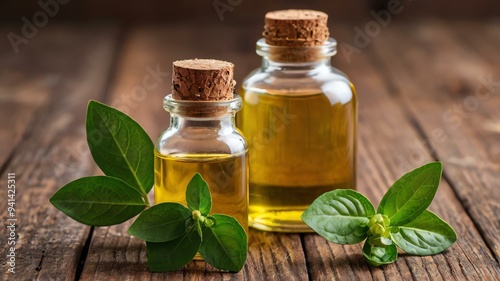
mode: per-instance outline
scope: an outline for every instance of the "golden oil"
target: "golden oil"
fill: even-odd
[[[238,125],[247,139],[249,150],[250,181],[249,194],[249,226],[268,231],[293,232],[309,232],[313,231],[300,219],[303,211],[319,196],[325,192],[340,188],[355,188],[356,166],[356,133],[357,113],[356,93],[353,85],[343,73],[331,65],[331,57],[337,53],[337,41],[330,37],[327,23],[328,15],[320,11],[291,9],[269,12],[265,14],[263,37],[256,42],[256,53],[262,57],[261,67],[254,70],[243,81],[239,92],[243,99],[242,111],[238,116]]]
[[[249,225],[262,230],[293,232],[307,232],[311,230],[300,220],[301,213],[320,195],[337,188],[355,188],[355,166],[356,108],[354,87],[350,84],[350,91],[336,91],[332,88],[330,94],[315,91],[293,92],[270,90],[264,92],[260,90],[242,89],[239,92],[243,99],[243,108],[237,120],[237,124],[247,139],[250,153]]]
[[[177,202],[186,206],[186,188],[193,175],[197,172],[201,174],[204,179],[208,183],[212,198],[212,208],[211,213],[224,214],[235,217],[246,231],[248,228],[248,218],[247,214],[248,202],[247,159],[246,152],[235,155],[227,154],[194,154],[172,155],[163,155],[155,150],[155,184],[154,188],[156,204],[164,202]]]

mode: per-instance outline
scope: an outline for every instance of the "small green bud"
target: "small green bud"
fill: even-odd
[[[380,236],[381,235],[386,231],[384,227],[380,224],[375,224],[371,226],[370,229],[369,229],[372,234],[372,235],[376,236]]]
[[[200,218],[204,218],[203,217],[200,212],[201,211],[195,210],[193,211],[192,212],[192,218],[195,220],[203,220]]]
[[[386,227],[390,226],[390,220],[386,215],[382,215],[383,221],[384,226]]]
[[[215,223],[214,219],[210,217],[207,217],[204,222],[204,225],[207,227],[212,227]]]
[[[377,224],[381,224],[385,221],[384,220],[381,214],[377,214],[371,217],[369,222],[368,225],[371,226]]]

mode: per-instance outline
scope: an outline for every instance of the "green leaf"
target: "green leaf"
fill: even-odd
[[[191,211],[183,205],[176,203],[168,202],[155,205],[147,210],[143,211],[131,226],[128,231],[128,233],[140,239],[150,242],[166,242],[178,238],[186,232],[186,223],[191,217]]]
[[[207,183],[198,172],[192,178],[189,183],[186,190],[186,199],[188,207],[192,210],[199,210],[202,215],[207,216],[211,209],[212,205],[212,201],[210,191]]]
[[[441,162],[432,162],[414,170],[406,174],[394,183],[382,199],[378,208],[378,213],[386,215],[390,220],[391,225],[400,226],[408,223],[415,219],[428,208],[432,201],[439,185],[442,171],[442,166]]]
[[[104,226],[118,224],[123,222],[133,217],[142,211],[147,205],[142,196],[137,190],[119,179],[105,176],[94,176],[81,178],[71,182],[64,186],[51,197],[50,202],[57,208],[67,215],[79,222],[87,225],[96,226]]]
[[[246,261],[248,245],[247,236],[243,228],[235,218],[228,216],[219,214],[215,214],[211,217],[215,220],[215,224],[210,227],[203,227],[203,239],[199,251],[205,260],[206,262],[219,269],[236,272],[240,271]]]
[[[195,222],[195,226],[197,230],[198,234],[201,238],[203,241],[203,237],[202,228],[199,220],[196,220]]]
[[[410,223],[400,226],[398,233],[391,233],[391,238],[396,245],[408,253],[416,255],[431,255],[439,253],[451,246],[457,239],[457,235],[451,226],[432,212],[426,210],[418,217]]]
[[[90,150],[95,162],[106,175],[122,179],[123,181],[139,190],[147,201],[147,193],[151,190],[154,180],[154,147],[152,141],[142,127],[135,121],[125,114],[113,108],[96,101],[90,101],[88,105],[86,125],[87,133],[87,139]]]
[[[196,230],[196,228],[193,223],[185,234],[171,241],[158,243],[154,242],[147,242],[148,260],[148,267],[150,271],[159,272],[173,271],[182,267],[192,260],[198,251],[201,241],[201,239]]]
[[[369,244],[382,247],[387,246],[393,244],[393,242],[391,239],[381,236],[370,236],[367,241],[368,241]]]
[[[328,192],[318,197],[306,210],[302,215],[302,220],[315,231],[329,241],[339,244],[354,244],[363,241],[367,236],[369,217],[375,215],[375,211],[373,206],[368,199],[361,194],[353,190],[347,189],[340,189]]]
[[[383,247],[372,245],[367,241],[366,241],[363,247],[363,254],[370,265],[374,266],[378,266],[392,263],[396,260],[398,255],[396,246],[393,244]]]

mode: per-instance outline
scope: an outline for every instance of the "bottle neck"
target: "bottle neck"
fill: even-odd
[[[170,130],[175,130],[179,132],[185,131],[191,134],[200,134],[205,136],[214,135],[225,135],[230,134],[236,130],[234,114],[227,114],[222,116],[214,117],[195,117],[183,116],[179,114],[171,114],[170,119]]]
[[[273,58],[267,57],[262,57],[262,69],[270,71],[280,70],[289,71],[311,71],[319,69],[327,68],[331,67],[331,61],[330,57],[325,58],[317,60],[307,62],[281,61],[275,61],[271,59]]]
[[[172,95],[167,95],[164,99],[163,105],[165,110],[169,111],[171,116],[169,129],[183,131],[201,136],[204,135],[211,136],[228,134],[236,130],[235,123],[235,113],[240,110],[242,105],[242,101],[240,97],[236,95],[233,100],[213,101],[199,101],[177,100],[172,98]]]

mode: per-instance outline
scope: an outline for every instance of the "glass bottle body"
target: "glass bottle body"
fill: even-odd
[[[246,230],[248,229],[248,170],[247,147],[244,138],[235,127],[234,120],[235,113],[241,106],[241,99],[238,97],[231,101],[211,102],[177,101],[168,96],[164,99],[164,107],[171,115],[169,128],[161,134],[155,146],[155,203],[168,202],[176,202],[186,205],[186,187],[193,175],[197,172],[208,182],[212,197],[212,208],[211,213],[217,213],[229,215],[235,217]]]
[[[312,230],[300,220],[301,214],[318,196],[328,191],[339,188],[355,188],[356,152],[356,95],[354,87],[345,75],[330,65],[330,57],[334,52],[328,52],[327,47],[309,47],[311,52],[321,52],[318,59],[306,62],[278,62],[272,60],[271,51],[283,52],[283,48],[275,50],[259,40],[257,52],[263,56],[263,65],[248,76],[242,84],[240,91],[243,101],[243,109],[238,118],[238,126],[247,138],[250,154],[249,225],[262,230],[289,232],[307,232]],[[263,46],[268,49],[264,50],[258,48]]]

